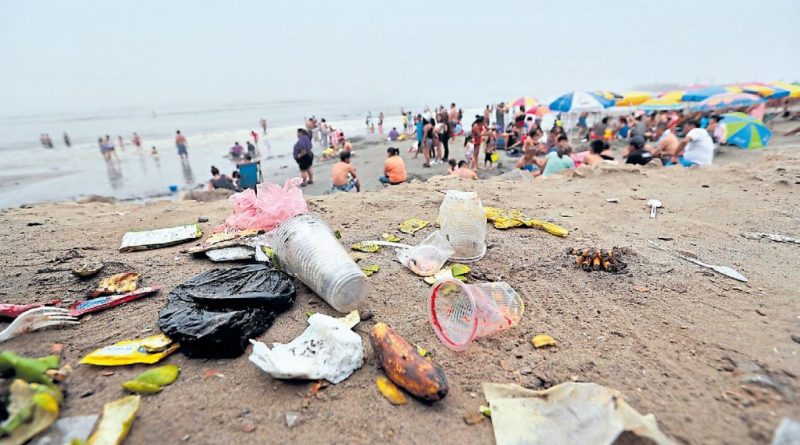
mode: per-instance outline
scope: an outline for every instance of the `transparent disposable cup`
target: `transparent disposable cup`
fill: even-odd
[[[480,260],[486,254],[486,219],[483,206],[477,193],[452,190],[448,190],[439,210],[440,230],[456,252],[451,256],[452,261],[473,262]]]
[[[366,297],[368,290],[366,277],[337,239],[328,225],[318,216],[311,214],[304,214],[292,218],[282,223],[273,234],[272,246],[283,270],[299,279],[325,301],[338,311],[345,313],[357,308]]]
[[[466,284],[457,279],[443,279],[434,284],[430,293],[428,306],[431,323],[437,336],[448,348],[458,351],[465,350],[474,339],[493,334],[512,327],[519,323],[524,311],[524,302],[514,289],[505,282]]]

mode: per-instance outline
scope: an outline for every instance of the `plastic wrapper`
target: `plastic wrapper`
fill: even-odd
[[[76,302],[71,305],[69,315],[74,317],[78,317],[90,313],[101,311],[108,308],[117,306],[157,292],[161,288],[158,286],[150,286],[133,291],[125,294],[99,297],[88,300]]]
[[[122,341],[114,344],[94,351],[79,361],[82,364],[90,364],[100,366],[119,366],[137,363],[150,364],[156,363],[176,350],[180,346],[162,333],[139,339]]]
[[[127,232],[123,237],[120,248],[120,252],[126,252],[166,247],[202,237],[202,232],[198,224],[192,224],[190,225],[182,226],[145,231],[137,231]]]
[[[211,269],[192,278],[171,291],[166,304],[159,314],[159,327],[168,336],[181,344],[185,355],[192,357],[237,357],[243,353],[249,339],[262,334],[272,323],[276,315],[286,309],[293,303],[296,293],[295,285],[287,275],[271,266],[260,264],[255,264],[226,269]]]
[[[274,343],[272,350],[263,343],[251,340],[253,352],[248,359],[274,378],[283,379],[305,379],[309,380],[326,379],[335,384],[341,382],[363,365],[363,350],[361,337],[337,319],[321,314],[314,314],[308,319],[309,327],[299,336],[287,344]]]
[[[411,248],[398,250],[397,255],[399,261],[406,267],[418,275],[424,277],[433,275],[439,271],[454,252],[447,239],[438,231],[432,233],[416,246]]]
[[[99,416],[95,414],[93,415],[65,417],[58,419],[46,432],[37,436],[31,443],[31,445],[56,445],[71,444],[73,440],[84,441],[88,438]]]
[[[299,178],[291,178],[286,180],[283,188],[275,184],[266,182],[257,185],[257,193],[251,189],[232,195],[229,199],[232,203],[234,209],[233,214],[226,219],[224,223],[214,229],[215,233],[232,229],[239,230],[252,229],[269,231],[274,229],[284,221],[298,215],[308,213],[308,208],[302,195],[302,191],[299,186],[303,181]]]
[[[17,317],[28,310],[40,307],[47,305],[55,305],[59,304],[62,300],[54,300],[48,303],[36,303],[20,305],[21,304],[0,304],[0,317],[13,318]]]

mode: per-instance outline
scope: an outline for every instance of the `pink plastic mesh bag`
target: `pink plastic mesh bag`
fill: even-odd
[[[308,213],[308,208],[299,186],[302,182],[301,178],[291,178],[286,180],[284,186],[280,187],[276,184],[266,182],[257,185],[258,194],[251,189],[232,195],[229,199],[233,204],[234,209],[233,214],[226,219],[224,223],[216,227],[213,232],[216,233],[228,230],[238,230],[253,229],[269,231],[274,229],[285,220],[298,215]]]

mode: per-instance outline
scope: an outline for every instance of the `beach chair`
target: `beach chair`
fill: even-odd
[[[237,169],[240,175],[239,184],[242,189],[251,188],[255,190],[257,184],[263,181],[260,160],[255,162],[238,164]]]

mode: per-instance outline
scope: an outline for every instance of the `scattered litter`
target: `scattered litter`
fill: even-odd
[[[293,411],[289,411],[285,413],[285,420],[287,427],[291,429],[292,428],[299,422],[300,417],[300,413],[298,412]]]
[[[318,215],[308,214],[295,217],[281,224],[275,232],[272,240],[274,252],[281,269],[296,277],[336,310],[345,314],[357,308],[366,297],[370,287],[364,274],[342,245],[334,236],[329,226]]]
[[[353,329],[361,320],[360,315],[358,310],[353,310],[344,317],[335,318],[342,324],[349,329]]]
[[[54,424],[44,433],[36,437],[30,445],[56,445],[71,444],[76,442],[82,443],[88,439],[97,420],[100,415],[95,414],[91,415],[66,417],[56,420]]]
[[[377,252],[380,248],[380,246],[376,244],[365,241],[363,241],[351,245],[351,249],[354,250],[367,253],[373,253]]]
[[[721,274],[739,281],[748,282],[747,278],[737,271],[727,266],[722,266],[705,263],[696,258],[693,258],[679,252],[674,249],[661,245],[652,241],[648,240],[649,243],[658,249],[670,252],[675,256],[686,261],[688,261],[700,266],[711,269]]]
[[[621,201],[617,198],[607,198],[606,201],[610,203],[618,203]]]
[[[530,218],[519,210],[514,210],[506,211],[501,209],[490,207],[485,207],[484,210],[487,221],[494,223],[494,227],[498,229],[506,229],[525,226],[525,227],[536,228],[547,232],[553,235],[561,237],[567,237],[569,233],[567,229],[550,222]]]
[[[51,347],[51,353],[55,355],[60,355],[63,350],[65,347],[65,345],[61,343],[54,343]]]
[[[136,231],[128,232],[123,236],[120,248],[120,252],[127,252],[152,249],[170,246],[202,237],[202,232],[198,224],[189,225],[145,231]]]
[[[490,417],[491,419],[492,415],[491,408],[488,408],[490,407],[484,405],[480,405],[479,410],[480,413],[487,417]]]
[[[650,209],[650,218],[656,218],[657,213],[657,209],[663,207],[663,205],[661,201],[656,199],[651,199],[647,201],[647,205]]]
[[[188,252],[192,254],[202,253],[212,249],[234,245],[244,239],[255,236],[259,233],[259,230],[232,230],[224,232],[211,234],[201,245],[190,248]]]
[[[156,363],[172,353],[180,346],[162,333],[139,339],[122,341],[100,349],[95,350],[79,361],[80,364],[88,364],[100,366],[118,366],[138,363],[147,364],[151,364]]]
[[[467,274],[472,270],[466,265],[457,263],[446,267],[437,272],[432,277],[425,277],[424,280],[427,284],[432,285],[438,281],[454,278],[466,283]]]
[[[248,359],[274,378],[281,379],[326,379],[335,384],[344,380],[363,364],[363,350],[361,338],[338,320],[324,314],[315,314],[308,318],[309,327],[299,336],[287,344],[274,343],[271,350],[263,343],[251,339],[253,351]]]
[[[118,400],[105,404],[103,408],[102,416],[96,430],[89,438],[87,445],[104,445],[108,444],[117,445],[121,444],[124,440],[128,433],[139,409],[141,397],[138,395],[130,395]]]
[[[73,274],[82,278],[87,278],[92,276],[100,272],[104,267],[104,263],[96,261],[88,261],[82,263],[73,269],[72,270]]]
[[[207,378],[215,377],[218,378],[225,378],[224,374],[216,370],[209,370],[204,373],[204,377]]]
[[[246,423],[241,426],[242,431],[246,433],[250,433],[254,432],[257,428],[254,424],[250,423]]]
[[[47,429],[57,419],[59,412],[59,404],[63,397],[59,390],[54,387],[26,381],[20,378],[15,378],[9,387],[9,395],[3,395],[9,404],[3,408],[7,412],[7,416],[0,426],[0,444],[23,444],[39,433]]]
[[[484,208],[478,194],[474,192],[466,192],[454,190],[447,190],[446,195],[439,209],[439,214],[437,220],[440,220],[441,231],[445,241],[449,243],[454,251],[451,255],[454,261],[473,262],[485,257],[487,247],[485,242],[486,232],[486,220]]]
[[[524,311],[524,302],[514,289],[504,282],[483,283],[468,285],[456,279],[446,279],[437,283],[433,286],[429,295],[428,305],[430,321],[435,333],[445,346],[453,350],[460,351],[465,350],[474,339],[493,334],[510,328],[519,323]]]
[[[0,343],[4,342],[23,334],[48,327],[59,327],[80,324],[76,318],[69,316],[69,312],[67,309],[44,306],[31,309],[21,314],[12,321],[4,330],[0,331]]]
[[[95,297],[102,295],[107,295],[127,293],[136,290],[138,285],[139,274],[134,272],[127,272],[113,275],[102,280],[100,282],[97,289],[91,292],[90,296]]]
[[[181,369],[175,365],[166,365],[156,368],[150,369],[140,374],[132,380],[127,381],[122,384],[123,389],[136,393],[151,393],[160,392],[164,386],[170,385],[176,380]]]
[[[402,239],[396,235],[387,233],[383,233],[381,236],[385,241],[392,242],[400,242]]]
[[[552,346],[556,346],[556,341],[550,335],[544,334],[540,334],[533,337],[531,342],[536,349]]]
[[[462,417],[464,421],[467,425],[474,425],[484,421],[486,417],[482,413],[478,411],[468,410]]]
[[[655,417],[651,413],[643,416],[624,401],[620,392],[592,383],[579,383],[570,382],[560,384],[543,391],[535,391],[511,384],[487,383],[483,385],[485,396],[490,405],[495,439],[497,445],[519,444],[538,445],[558,444],[563,445],[612,444],[623,431],[629,431],[641,437],[649,439],[658,445],[670,445],[674,443],[658,429]]]
[[[397,252],[398,259],[403,265],[416,274],[424,277],[433,275],[441,269],[445,263],[455,252],[441,231],[435,231],[429,235],[416,246],[405,249],[399,249]]]
[[[800,422],[790,418],[783,418],[775,431],[771,445],[795,445],[800,444]]]
[[[262,263],[225,269],[212,269],[202,273],[179,285],[170,292],[166,303],[159,314],[159,327],[167,335],[182,345],[184,354],[191,357],[237,357],[245,351],[248,339],[261,335],[272,323],[276,315],[290,306],[294,301],[296,291],[294,283],[287,275],[271,266]]]
[[[67,364],[59,369],[50,369],[46,371],[46,375],[55,382],[62,382],[66,380],[68,376],[72,373],[73,370],[70,364]]]
[[[621,258],[623,253],[616,246],[610,250],[606,250],[591,248],[574,248],[568,249],[567,254],[575,256],[575,266],[587,272],[596,271],[603,271],[613,273],[622,273],[627,269],[627,265]]]
[[[228,247],[219,249],[209,250],[205,252],[206,256],[213,262],[235,261],[249,260],[255,258],[256,251],[254,248],[239,246]]]
[[[365,266],[361,266],[361,269],[364,274],[368,277],[372,276],[372,275],[380,270],[380,266],[378,265],[363,265]]]
[[[800,244],[800,239],[778,234],[762,233],[743,233],[742,237],[749,239],[766,239],[777,242]]]
[[[383,396],[385,398],[394,405],[403,405],[408,403],[408,402],[405,396],[393,382],[383,375],[376,378],[376,385]]]
[[[308,208],[303,196],[300,186],[302,180],[298,178],[290,178],[285,181],[283,187],[268,182],[257,184],[257,192],[251,189],[247,189],[240,193],[232,195],[229,199],[233,205],[233,214],[226,219],[224,223],[214,229],[215,233],[232,229],[244,230],[251,229],[269,231],[275,229],[283,222],[295,216],[308,213]]]
[[[27,311],[36,308],[42,307],[47,305],[54,306],[61,303],[61,300],[54,300],[48,303],[38,303],[19,305],[21,304],[0,304],[0,317],[15,318]]]
[[[59,356],[51,355],[39,358],[30,358],[22,357],[11,351],[2,351],[0,354],[0,373],[7,375],[9,371],[13,369],[13,377],[23,380],[30,383],[37,383],[47,385],[52,385],[52,382],[46,373],[49,370],[57,369],[59,365]]]
[[[160,290],[160,286],[150,286],[120,295],[104,296],[95,298],[88,300],[76,302],[70,305],[69,314],[74,317],[78,317],[87,314],[101,311],[105,309],[118,306],[154,293]]]
[[[413,234],[430,224],[430,221],[413,218],[412,219],[408,219],[399,224],[398,229],[401,232],[407,234]]]
[[[391,381],[405,390],[415,397],[427,401],[437,401],[443,399],[448,393],[448,383],[443,370],[429,359],[420,355],[416,348],[393,329],[384,323],[380,322],[374,325],[371,331],[370,336],[372,347],[386,375]]]

